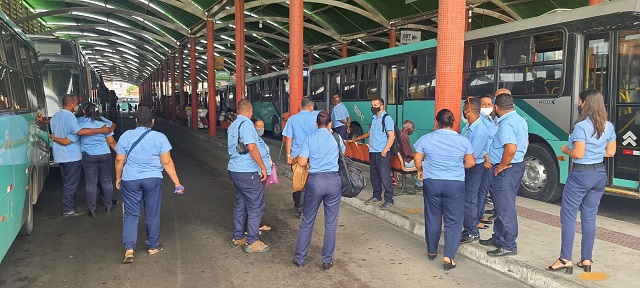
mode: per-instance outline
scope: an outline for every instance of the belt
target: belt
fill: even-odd
[[[584,164],[574,163],[572,166],[572,170],[578,170],[587,171],[600,169],[604,169],[604,165],[601,161],[600,163],[588,164]]]

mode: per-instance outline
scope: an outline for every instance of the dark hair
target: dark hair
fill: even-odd
[[[102,121],[101,116],[97,108],[93,103],[87,102],[83,110],[86,118],[89,118],[93,120],[94,121]]]
[[[323,110],[319,112],[316,122],[319,128],[323,128],[327,127],[330,122],[331,122],[331,118],[328,112],[327,112]]]
[[[64,96],[62,100],[63,107],[68,105],[72,103],[77,100],[75,96],[70,94],[68,94]]]
[[[246,99],[243,99],[238,102],[238,112],[242,113],[250,111],[252,109],[252,105],[250,101]]]
[[[480,104],[480,100],[478,98],[470,97],[464,102],[463,110],[467,110],[468,108],[468,112],[472,112],[479,115],[481,106]]]
[[[371,100],[373,101],[377,101],[382,105],[384,105],[384,101],[381,97],[377,97]]]
[[[305,98],[302,98],[301,106],[304,107],[312,107],[314,106],[314,102],[311,98],[307,97],[303,97]]]
[[[152,125],[153,119],[154,119],[153,115],[148,107],[144,106],[140,106],[135,115],[136,115],[137,125],[139,127],[146,127],[150,128]]]
[[[479,96],[478,99],[489,98],[492,100],[494,99],[494,96],[490,94],[486,94]]]
[[[512,95],[505,93],[503,93],[496,96],[495,101],[495,105],[502,109],[513,109],[514,102],[513,99]]]
[[[594,126],[594,132],[593,136],[599,139],[604,131],[605,129],[606,123],[608,116],[604,103],[604,99],[602,94],[598,90],[590,89],[583,92],[579,94],[579,98],[583,101],[584,105],[580,114],[577,119],[575,123],[581,122],[587,118],[591,120]]]
[[[452,112],[448,109],[442,109],[437,113],[436,117],[436,121],[439,127],[442,128],[452,128],[455,122],[455,117]]]

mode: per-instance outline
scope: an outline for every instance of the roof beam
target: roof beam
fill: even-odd
[[[271,25],[268,21],[274,22],[285,23],[289,24],[289,19],[284,17],[250,17],[245,19],[245,23],[250,22],[254,22],[265,21],[269,25],[283,32],[284,34],[289,35],[289,32],[284,28]],[[304,22],[304,27],[321,33],[326,35],[329,37],[339,41],[341,40],[341,36],[334,31],[325,29],[319,26]],[[234,24],[234,20],[220,23],[215,25],[216,29],[220,29],[225,27],[229,27],[229,24]],[[197,34],[200,35],[204,35],[205,31],[202,31]]]
[[[56,2],[61,2],[78,4],[89,7],[98,7],[115,8],[114,6],[110,5],[109,4],[107,0],[93,0],[90,2],[88,2],[84,0],[56,0]],[[140,1],[127,1],[143,9],[148,9],[149,7],[150,6],[146,5]],[[158,11],[159,18],[162,18],[164,21],[171,22],[174,20],[172,19],[160,11]],[[101,2],[105,3],[103,4],[99,3]]]
[[[177,44],[168,37],[163,35],[158,35],[150,32],[142,31],[139,29],[125,27],[113,24],[82,24],[84,25],[63,26],[55,28],[40,33],[37,35],[43,35],[52,34],[55,32],[67,30],[98,30],[104,32],[108,32],[117,35],[119,35],[110,31],[112,30],[118,31],[124,31],[141,36],[144,38],[148,37],[158,41],[161,41],[167,44],[171,47],[177,47]],[[99,29],[97,28],[105,28],[103,29]]]
[[[485,15],[501,20],[507,23],[516,21],[514,19],[501,13],[486,9],[482,8],[476,8],[478,7],[474,8],[473,7],[473,12],[478,14]]]
[[[488,2],[490,2],[498,7],[504,11],[514,19],[517,20],[522,20],[522,18],[513,10],[506,4],[499,0],[491,0]]]

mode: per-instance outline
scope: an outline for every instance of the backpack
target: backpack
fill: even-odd
[[[391,155],[395,156],[396,155],[401,152],[401,146],[399,136],[400,136],[400,132],[396,125],[394,125],[394,130],[395,138],[393,143],[391,146],[390,151]],[[387,137],[388,138],[387,130],[385,126],[385,118],[390,115],[389,114],[385,114],[382,119],[382,126],[383,132]]]
[[[343,155],[338,134],[332,133],[335,139],[338,146],[339,153],[338,158],[339,172],[342,184],[341,193],[343,197],[352,198],[357,196],[367,185],[366,181],[363,175],[361,169],[358,168],[356,163],[349,158]]]

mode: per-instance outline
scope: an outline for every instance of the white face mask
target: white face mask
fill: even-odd
[[[461,117],[461,119],[464,124],[468,124],[468,119],[467,119],[463,117]]]
[[[484,116],[488,116],[493,112],[493,108],[481,108],[480,110],[480,114]]]

